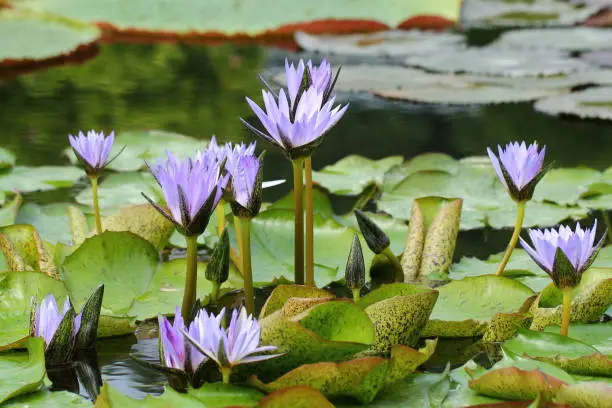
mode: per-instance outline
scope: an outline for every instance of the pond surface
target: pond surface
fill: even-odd
[[[243,97],[259,98],[261,86],[257,74],[280,67],[285,56],[296,57],[286,51],[258,46],[225,45],[213,47],[176,44],[103,44],[96,57],[77,65],[62,66],[11,77],[0,71],[0,144],[16,153],[20,165],[66,164],[69,160],[61,154],[67,144],[67,135],[82,129],[99,129],[121,131],[137,129],[163,129],[205,139],[214,134],[222,141],[253,139],[237,119],[251,113]],[[399,154],[409,158],[425,152],[444,152],[456,158],[484,154],[486,147],[518,139],[534,140],[552,147],[546,156],[562,167],[586,165],[600,170],[610,166],[612,123],[553,118],[536,112],[529,103],[460,107],[391,102],[364,95],[342,94],[340,98],[350,101],[351,106],[344,118],[327,137],[312,160],[315,170],[350,154],[358,154],[376,159]],[[144,359],[157,359],[157,341],[129,337],[101,340],[98,344],[98,360],[103,379],[130,396],[140,398],[147,393],[161,393],[164,377],[142,366],[129,357],[130,348]],[[508,231],[490,231],[483,246],[483,231],[461,232],[456,257],[466,255],[483,256],[502,250],[506,244]],[[264,179],[291,178],[289,162],[273,147],[260,143],[260,148],[268,149]],[[333,201],[336,212],[342,213],[351,208],[351,199],[335,197]],[[266,192],[266,201],[273,201],[288,192],[290,182],[284,186]],[[53,193],[29,197],[39,201],[54,201]]]

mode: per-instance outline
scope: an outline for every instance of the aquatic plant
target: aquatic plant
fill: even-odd
[[[73,151],[79,161],[84,167],[92,186],[93,202],[96,224],[96,229],[98,234],[102,233],[102,228],[98,197],[98,181],[101,170],[109,164],[121,153],[123,149],[117,153],[111,160],[107,160],[115,140],[114,132],[112,132],[106,137],[103,132],[97,132],[91,129],[86,135],[80,131],[77,136],[69,135],[69,141]]]
[[[205,273],[205,278],[211,282],[213,287],[210,296],[212,301],[217,301],[219,297],[220,286],[229,278],[230,258],[230,249],[229,235],[225,227],[219,238],[219,242],[215,247],[211,255],[210,261],[207,265]]]
[[[521,244],[537,265],[550,275],[556,287],[563,292],[563,305],[561,335],[567,335],[569,330],[572,295],[572,290],[580,283],[583,272],[593,263],[604,241],[605,233],[596,244],[595,240],[597,221],[595,221],[593,227],[582,229],[578,223],[574,232],[569,226],[561,226],[557,229],[547,229],[543,230],[533,229],[529,230],[529,236],[533,247],[521,238]]]
[[[353,299],[356,303],[360,298],[360,292],[365,283],[366,274],[363,253],[358,235],[355,233],[348,257],[344,277],[346,286],[353,291]]]
[[[543,168],[546,146],[538,151],[538,143],[533,143],[528,146],[523,142],[506,144],[505,149],[498,145],[498,156],[495,155],[491,149],[487,148],[488,155],[499,179],[505,187],[511,197],[517,204],[517,215],[514,230],[503,258],[495,274],[502,275],[505,268],[518,241],[524,218],[526,202],[532,198],[536,186],[547,171]]]

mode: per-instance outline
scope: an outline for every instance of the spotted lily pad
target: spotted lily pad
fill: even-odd
[[[17,271],[24,271],[28,270],[39,271],[57,279],[59,276],[56,265],[47,250],[37,231],[31,225],[19,224],[15,224],[0,228],[0,250],[6,258],[10,270]]]
[[[507,313],[519,311],[527,299],[535,293],[531,289],[520,283],[508,278],[491,275],[471,277],[451,282],[438,288],[439,296],[428,323],[420,336],[425,337],[468,337],[482,335],[486,330],[488,324],[493,316],[497,313]]]
[[[12,398],[35,391],[41,386],[45,375],[44,341],[40,338],[30,338],[27,343],[28,353],[9,353],[0,355],[0,396],[0,405]]]
[[[587,118],[612,120],[612,87],[598,87],[596,88],[590,88],[579,92],[547,98],[538,101],[535,105],[535,109],[553,116],[564,115],[568,115],[577,116],[581,118]]]
[[[22,192],[45,191],[65,187],[69,187],[75,184],[80,178],[85,176],[84,172],[76,167],[48,166],[33,167],[19,166],[14,166],[10,172],[0,174],[0,190],[7,191],[18,191]]]
[[[319,35],[312,35],[302,32],[297,32],[294,37],[298,45],[306,51],[314,51],[326,54],[342,54],[354,56],[391,57],[419,54],[426,54],[434,52],[444,52],[463,45],[463,36],[451,33],[410,30],[412,31],[385,31],[373,33],[345,35],[341,36]]]
[[[372,160],[361,156],[353,155],[348,155],[334,164],[325,167],[319,171],[313,171],[313,181],[330,191],[331,193],[339,195],[358,195],[368,187],[373,185],[380,188],[382,185],[385,173],[392,167],[401,164],[404,159],[400,156],[393,156],[377,160]]]
[[[259,319],[263,319],[265,317],[282,308],[290,298],[311,299],[319,299],[323,301],[327,301],[335,297],[331,292],[314,287],[299,285],[278,285],[272,292],[267,299],[259,315]]]
[[[563,404],[570,406],[573,408],[605,408],[612,405],[612,386],[602,382],[586,382],[584,383],[574,384],[562,388],[557,392],[554,400],[556,403]]]
[[[495,44],[501,47],[541,49],[567,51],[585,51],[609,48],[612,41],[612,31],[608,30],[588,27],[572,27],[569,28],[531,29],[515,30],[506,32],[502,34]]]
[[[13,38],[13,41],[4,41],[0,49],[0,64],[19,64],[30,63],[68,55],[83,47],[93,45],[101,35],[100,30],[93,26],[68,21],[48,15],[39,15],[32,13],[9,9],[3,9],[0,13],[0,38]]]
[[[114,231],[129,231],[145,239],[158,249],[162,249],[175,229],[174,224],[169,221],[158,212],[154,207],[147,203],[123,208],[116,213],[102,219],[102,224],[103,230]]]
[[[390,360],[379,357],[363,357],[340,363],[324,362],[303,365],[289,372],[272,382],[264,383],[256,378],[250,380],[250,384],[267,392],[275,391],[290,386],[305,384],[319,390],[328,397],[352,397],[364,404],[371,402],[381,389],[412,373],[416,368],[427,360],[434,353],[436,341],[429,341],[424,349],[418,351],[405,346],[397,345],[392,348]]]
[[[471,48],[460,50],[446,50],[442,52],[408,56],[404,61],[406,65],[419,67],[430,71],[505,76],[513,77],[536,76],[550,76],[588,70],[589,66],[580,60],[570,58],[564,54],[556,52],[526,51],[507,49],[502,49],[494,47],[486,47],[482,48]]]
[[[326,408],[332,408],[334,407],[317,389],[303,385],[290,386],[271,393],[259,401],[258,407],[263,408],[282,408],[288,406],[296,408],[307,408],[311,407]]]

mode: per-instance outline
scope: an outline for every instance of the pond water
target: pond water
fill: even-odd
[[[61,154],[67,144],[67,135],[82,129],[113,129],[117,132],[134,129],[162,129],[206,139],[215,133],[221,141],[253,139],[237,119],[251,113],[243,97],[258,98],[261,87],[257,74],[279,68],[285,56],[296,57],[287,51],[259,46],[222,45],[213,47],[177,44],[116,44],[102,44],[97,56],[80,64],[55,67],[15,76],[0,72],[0,122],[2,126],[1,144],[17,154],[19,165],[65,164],[69,160]],[[537,112],[528,103],[459,107],[391,102],[364,95],[341,94],[341,98],[350,101],[351,106],[345,117],[328,136],[313,158],[313,167],[318,169],[350,154],[379,158],[400,154],[409,158],[424,152],[443,152],[455,157],[484,154],[486,147],[518,139],[534,140],[553,147],[546,156],[562,167],[586,165],[602,170],[610,165],[612,123],[553,118]],[[135,362],[129,355],[131,349],[145,360],[157,358],[156,340],[138,340],[133,336],[119,338],[102,340],[98,344],[98,361],[103,379],[132,397],[143,397],[145,393],[161,393],[165,378]],[[506,243],[508,231],[490,231],[483,246],[483,231],[461,232],[456,257],[467,255],[483,256],[502,250]],[[264,179],[291,178],[289,162],[273,147],[260,144],[260,148],[268,149]],[[337,214],[350,209],[352,200],[334,196],[333,203]],[[282,187],[266,192],[265,200],[273,201],[287,192],[290,186],[288,182]],[[39,201],[54,201],[56,192],[29,197]],[[483,42],[482,37],[473,36],[472,41]]]

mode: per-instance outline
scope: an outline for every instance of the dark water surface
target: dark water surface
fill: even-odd
[[[19,165],[68,164],[61,152],[67,146],[67,135],[82,129],[99,129],[121,131],[140,129],[162,129],[206,139],[215,134],[223,141],[252,140],[237,118],[250,116],[250,110],[243,97],[247,95],[259,101],[261,85],[256,74],[279,66],[287,52],[256,46],[225,45],[213,47],[173,44],[103,44],[98,56],[81,64],[58,67],[10,78],[0,79],[0,144],[16,153]],[[472,155],[484,155],[486,147],[518,139],[536,140],[549,146],[547,156],[559,166],[588,166],[603,170],[611,164],[612,123],[553,118],[534,111],[530,103],[460,107],[389,102],[364,95],[344,94],[341,99],[350,101],[351,106],[344,118],[328,135],[312,160],[316,170],[349,154],[360,154],[374,159],[400,154],[409,158],[425,152],[443,152],[457,158]],[[161,393],[164,377],[135,363],[129,356],[130,347],[137,341],[133,336],[99,341],[98,357],[103,379],[133,397],[143,397],[146,392]],[[503,249],[509,231],[492,232],[484,245],[482,231],[461,233],[457,254],[483,256]],[[268,149],[264,179],[291,178],[290,165],[276,149],[261,142],[259,147]],[[135,345],[135,351],[144,357],[155,358],[158,349],[155,341],[145,340]],[[350,208],[351,200],[334,198],[335,211],[342,212]],[[265,200],[272,201],[287,192],[290,183],[266,195]],[[44,201],[56,200],[54,192],[33,198]]]

